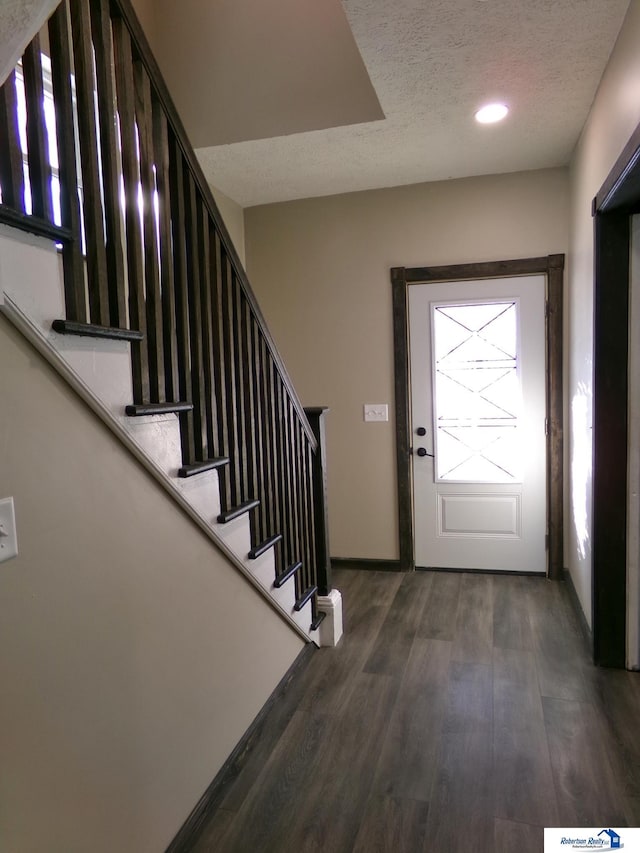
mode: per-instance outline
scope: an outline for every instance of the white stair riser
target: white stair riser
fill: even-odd
[[[216,522],[213,525],[216,535],[244,562],[251,547],[250,525],[248,516],[246,513],[241,516],[224,524]]]
[[[251,573],[265,590],[271,591],[275,574],[275,562],[273,549],[270,549],[255,560],[247,559],[246,564]]]
[[[221,510],[220,503],[219,478],[217,470],[213,470],[188,478],[182,478],[176,477],[176,485],[181,490],[185,497],[194,508],[198,512],[205,518],[217,517]]]
[[[133,400],[130,349],[127,342],[57,334],[51,328],[53,321],[65,317],[62,263],[60,254],[50,242],[0,226],[0,292],[6,293],[40,330],[51,344],[83,382],[89,386],[107,408],[117,415]],[[15,269],[20,269],[20,276],[15,276]]]
[[[65,317],[64,298],[61,257],[51,242],[4,226],[0,225],[0,291],[8,294],[13,300],[40,329],[50,331],[53,320]]]
[[[182,459],[179,421],[177,415],[173,413],[152,416],[132,417],[120,412],[117,419],[138,445],[168,476],[176,476],[178,470],[182,463]]]
[[[69,335],[63,335],[50,331],[48,337],[52,345],[78,375],[100,398],[103,403],[116,417],[122,413],[125,406],[132,402],[133,396],[130,344],[125,341],[84,337]]]

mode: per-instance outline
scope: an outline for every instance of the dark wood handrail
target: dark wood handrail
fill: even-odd
[[[49,59],[42,53],[39,34],[27,48],[17,69],[0,89],[0,221],[54,240],[62,249],[66,316],[55,323],[57,333],[124,338],[131,342],[133,399],[126,412],[131,416],[173,411],[179,416],[182,447],[181,477],[218,468],[221,492],[221,524],[248,512],[254,558],[268,545],[276,555],[276,579],[293,566],[297,602],[311,595],[316,616],[316,594],[330,591],[323,410],[305,412],[269,330],[206,179],[129,0],[63,0],[48,23]],[[23,150],[18,117],[19,85],[26,105],[27,147]],[[48,126],[43,101],[52,98],[56,116],[55,127]],[[57,149],[57,173],[51,153],[52,137]],[[58,200],[54,195],[54,178],[59,186]]]

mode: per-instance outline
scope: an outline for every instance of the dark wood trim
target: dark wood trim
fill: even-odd
[[[71,321],[63,319],[57,319],[52,322],[52,329],[59,334],[82,336],[96,338],[105,338],[117,340],[134,341],[141,341],[144,337],[142,333],[138,331],[124,328],[118,328]]]
[[[174,299],[173,312],[175,324],[177,374],[174,378],[174,385],[177,384],[179,397],[186,400],[191,400],[192,388],[190,370],[190,354],[186,248],[185,233],[185,208],[182,152],[171,134],[169,141],[169,190],[172,202],[169,212],[170,232],[173,249],[172,268],[173,295]],[[183,460],[188,464],[195,461],[194,419],[192,414],[181,415],[181,443]]]
[[[22,59],[26,108],[26,134],[28,154],[28,167],[32,209],[34,215],[47,221],[53,221],[53,209],[51,189],[51,166],[49,162],[48,134],[44,117],[44,87],[41,60],[40,34],[37,34],[25,49]]]
[[[98,166],[99,149],[95,115],[96,80],[94,74],[93,53],[89,4],[82,0],[70,0],[70,18],[73,49],[78,131],[79,155],[82,178],[82,213],[84,222],[86,267],[89,303],[89,322],[107,326],[111,324],[108,288],[106,246],[101,197],[102,191]],[[143,327],[132,318],[132,327],[145,331]],[[137,212],[137,184],[135,191],[136,216]],[[119,108],[121,105],[121,92],[118,92]]]
[[[188,478],[215,469],[228,465],[230,460],[226,457],[211,457],[198,462],[187,464],[180,467],[177,474],[181,478]]]
[[[318,611],[317,614],[311,623],[310,628],[310,632],[317,630],[326,617],[327,613],[323,611]]]
[[[72,232],[67,228],[59,226],[47,221],[34,216],[20,213],[5,205],[0,204],[0,223],[28,232],[40,237],[46,238],[61,243],[74,243],[74,238]]]
[[[626,662],[626,586],[627,466],[628,444],[627,412],[628,406],[628,326],[630,219],[626,212],[596,213],[595,224],[594,360],[593,415],[593,506],[592,524],[594,658],[598,665],[624,667]]]
[[[444,574],[467,574],[482,575],[505,576],[531,577],[543,580],[549,579],[546,574],[542,572],[490,569],[468,568],[428,566],[416,566],[416,572],[434,572]]]
[[[153,124],[154,157],[156,168],[156,181],[159,203],[159,235],[163,330],[162,334],[164,350],[165,399],[174,399],[179,395],[178,341],[177,336],[176,299],[172,246],[172,219],[171,173],[168,126],[164,112],[154,98],[152,114]]]
[[[189,816],[168,847],[165,853],[188,853],[192,851],[202,829],[216,810],[235,781],[261,739],[268,716],[275,704],[282,701],[294,681],[306,666],[317,649],[313,643],[308,643],[302,649],[225,762]],[[297,706],[293,705],[289,718],[282,720],[283,728],[287,725]]]
[[[193,404],[187,401],[175,401],[177,402],[166,401],[168,402],[140,404],[132,404],[125,406],[125,414],[130,417],[139,417],[151,415],[158,415],[191,411]]]
[[[133,62],[134,109],[138,141],[139,179],[142,190],[142,221],[144,300],[146,312],[146,346],[149,375],[149,401],[159,402],[165,399],[165,383],[164,364],[162,302],[160,287],[160,273],[155,211],[152,202],[155,190],[151,83],[141,62]]]
[[[74,110],[71,84],[72,76],[72,61],[68,35],[69,27],[67,3],[62,1],[49,20],[48,28],[51,63],[52,84],[56,119],[56,131],[59,167],[61,222],[73,237],[72,241],[64,242],[62,251],[66,318],[70,320],[87,321],[84,262],[80,242],[80,204],[78,192],[78,178],[76,157],[75,134],[67,132],[74,124]]]
[[[594,372],[593,405],[593,502],[592,525],[593,531],[592,613],[594,659],[599,665],[621,667],[626,666],[627,609],[626,603],[627,589],[626,567],[628,486],[627,481],[628,447],[627,409],[628,405],[628,370],[629,272],[631,241],[630,216],[640,211],[640,125],[638,125],[620,155],[593,201],[594,227]]]
[[[0,160],[0,185],[2,189],[4,204],[7,208],[13,208],[17,213],[24,214],[25,210],[24,199],[24,179],[22,153],[19,134],[17,104],[17,99],[14,70],[9,75],[0,89],[0,151],[4,152]]]
[[[275,576],[273,584],[276,589],[281,588],[286,582],[288,580],[299,572],[303,565],[301,561],[297,561]]]
[[[252,510],[258,506],[260,502],[258,499],[251,499],[232,507],[220,513],[217,518],[217,521],[222,524],[229,523],[242,515]]]
[[[411,464],[409,356],[408,335],[408,288],[411,284],[543,274],[547,277],[546,337],[547,341],[547,414],[549,425],[547,440],[548,490],[547,514],[549,538],[548,575],[551,579],[560,579],[562,575],[563,557],[563,455],[562,290],[564,263],[564,255],[558,254],[541,257],[441,266],[391,269],[394,335],[396,445],[400,563],[403,569],[414,567],[413,542],[413,509]]]
[[[331,557],[331,564],[334,569],[361,570],[392,572],[399,572],[404,571],[402,564],[400,560],[375,559],[359,558],[349,558]]]
[[[122,176],[124,183],[125,207],[124,217],[126,241],[126,257],[128,281],[128,310],[130,327],[140,330],[146,335],[146,308],[144,298],[144,269],[142,235],[138,202],[139,175],[135,121],[135,99],[133,73],[133,48],[129,32],[120,20],[112,19],[112,31],[116,92],[120,122]],[[139,404],[150,401],[150,391],[148,351],[146,344],[132,347],[132,372],[134,401]]]
[[[546,342],[547,348],[547,397],[546,401],[548,422],[547,449],[547,519],[549,539],[548,575],[551,580],[561,580],[564,562],[564,513],[563,484],[564,436],[563,397],[563,297],[564,255],[552,255],[548,257],[547,280]]]
[[[258,558],[268,551],[275,547],[283,538],[281,533],[277,533],[264,540],[249,551],[248,558],[254,560]]]
[[[122,241],[122,218],[119,200],[119,180],[117,127],[115,90],[112,72],[112,56],[111,21],[107,3],[92,3],[90,9],[91,30],[94,48],[95,76],[99,122],[99,134],[103,191],[103,206],[105,225],[105,243],[110,317],[110,325],[122,327],[128,323],[124,261],[124,249]]]
[[[542,257],[515,259],[492,262],[483,262],[427,267],[403,268],[407,283],[424,283],[454,280],[467,280],[525,275],[533,275],[546,272],[549,264],[549,257],[562,257],[560,256],[544,256]]]
[[[294,604],[294,612],[300,612],[307,603],[315,596],[318,591],[317,586],[313,585],[313,586],[306,587]]]
[[[332,588],[331,573],[330,543],[329,536],[326,446],[326,432],[325,417],[330,408],[326,407],[307,407],[305,411],[317,442],[317,447],[312,460],[313,502],[315,541],[316,576],[320,595],[327,596]]]
[[[408,297],[406,272],[405,268],[395,268],[391,270],[392,288],[394,345],[394,375],[396,442],[397,496],[399,539],[399,559],[401,570],[408,571],[414,570],[412,477],[410,466],[410,450],[411,446],[410,425],[410,404],[409,389],[410,385],[408,327]]]
[[[596,196],[593,203],[593,213],[631,207],[637,210],[640,202],[640,126],[638,124]]]

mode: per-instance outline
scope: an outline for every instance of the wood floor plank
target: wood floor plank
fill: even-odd
[[[509,821],[496,818],[494,827],[495,853],[542,853],[544,844],[544,831],[543,827]]]
[[[348,600],[353,592],[362,586],[365,580],[365,572],[361,571],[346,570],[340,569],[336,569],[332,571],[332,583],[335,588],[339,589],[344,599]]]
[[[324,713],[338,713],[348,705],[354,684],[354,674],[362,670],[387,616],[400,584],[401,577],[398,573],[393,576],[362,571],[358,573],[363,576],[363,584],[351,593],[352,608],[347,597],[345,606],[352,611],[345,619],[344,635],[337,647],[322,649],[314,657],[315,669],[304,678],[307,686],[299,707]]]
[[[494,853],[494,827],[493,760],[491,739],[483,732],[463,732],[443,734],[427,822],[425,851],[446,851],[450,853],[467,853],[472,850],[476,853]]]
[[[468,662],[491,664],[493,644],[493,576],[484,574],[462,574],[456,623],[456,631],[452,653],[452,660]]]
[[[355,677],[355,686],[349,707],[338,718],[334,718],[322,746],[322,759],[308,779],[304,796],[300,798],[287,830],[287,850],[348,851],[352,849],[366,808],[382,741],[398,695],[400,679],[378,674],[361,673]]]
[[[345,569],[345,635],[336,649],[319,649],[283,699],[285,707],[270,711],[259,739],[219,809],[202,829],[196,853],[307,853],[351,853],[356,850],[498,853],[542,853],[542,826],[640,825],[640,740],[636,736],[640,710],[640,675],[593,668],[564,585],[526,577],[462,575],[443,583],[441,574],[427,573],[422,577]],[[443,613],[456,612],[455,633],[448,632],[449,616],[439,621],[434,601]],[[517,621],[525,613],[530,630]],[[343,572],[335,572],[338,589]]]
[[[446,705],[443,723],[443,732],[449,734],[469,732],[484,734],[490,741],[493,729],[493,688],[492,665],[452,661],[450,665]]]
[[[285,838],[292,815],[296,812],[301,791],[306,791],[321,759],[324,744],[329,736],[330,724],[329,718],[300,711],[296,713],[269,759],[258,776],[226,834],[221,849],[230,853],[250,850],[277,851],[278,845]]]
[[[534,655],[530,652],[506,649],[494,649],[493,677],[495,808],[496,817],[540,826],[557,824],[557,813],[552,771]]]
[[[544,580],[540,586],[529,586],[526,595],[533,636],[541,695],[553,698],[580,701],[586,699],[585,686],[582,671],[582,665],[585,661],[584,641],[575,622],[568,617],[566,594],[562,584]]]
[[[602,725],[591,703],[554,699],[543,697],[544,716],[558,803],[558,821],[560,826],[626,826],[628,821],[623,787],[618,781],[612,766],[609,744],[604,734]]]
[[[428,804],[420,801],[377,796],[372,796],[369,801],[353,848],[353,853],[414,853],[423,849],[428,813]]]
[[[223,808],[219,808],[208,822],[205,830],[192,849],[192,853],[212,853],[212,851],[220,850],[225,843],[225,836],[231,825],[235,817],[235,812]]]
[[[505,576],[496,581],[493,585],[493,646],[499,648],[528,650],[533,649],[533,634],[529,617],[529,610],[525,593],[526,589],[536,582],[544,583],[544,580],[512,576]]]
[[[389,797],[427,801],[432,785],[447,698],[449,674],[450,643],[439,640],[425,640],[416,638],[413,645],[378,763],[373,789],[379,794]]]
[[[462,573],[434,572],[427,599],[417,631],[417,636],[423,638],[445,640],[453,640],[456,632],[459,595]]]
[[[591,667],[587,676],[593,704],[604,724],[611,741],[609,753],[615,762],[614,771],[618,780],[623,786],[625,794],[630,800],[640,800],[640,738],[638,738],[638,725],[640,702],[640,673],[594,667]],[[633,825],[640,825],[640,816],[635,816]]]
[[[279,742],[284,735],[298,708],[302,706],[304,698],[315,673],[321,664],[320,660],[315,660],[323,653],[319,649],[313,655],[305,670],[295,675],[286,685],[278,702],[274,703],[268,715],[261,722],[259,728],[254,731],[243,757],[242,766],[235,779],[230,779],[226,785],[226,789],[220,803],[221,808],[234,812],[238,811]]]
[[[432,581],[433,574],[421,572],[402,574],[401,583],[364,668],[366,672],[383,674],[402,675],[401,669],[406,665],[427,598]]]

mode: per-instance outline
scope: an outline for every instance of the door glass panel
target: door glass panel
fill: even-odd
[[[521,396],[518,365],[517,331],[518,327],[518,300],[509,301],[439,305],[432,305],[434,373],[434,408],[436,451],[436,478],[442,481],[467,481],[491,483],[513,482],[520,479],[518,428]]]

